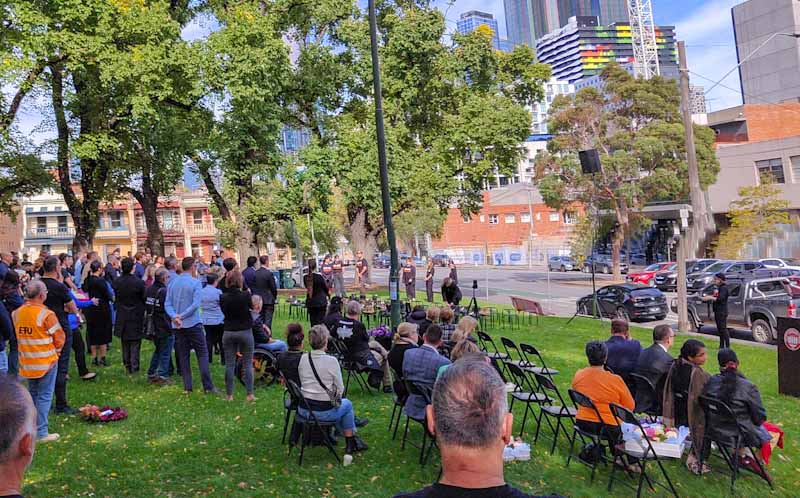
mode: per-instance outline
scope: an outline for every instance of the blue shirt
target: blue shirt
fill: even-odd
[[[82,275],[83,263],[80,258],[75,262],[75,274],[73,277],[73,281],[76,287],[79,288],[81,287],[81,281]]]
[[[218,325],[224,323],[224,317],[220,305],[220,297],[222,293],[219,289],[212,285],[207,285],[202,289],[200,294],[201,298],[201,311],[202,321],[204,325]]]
[[[170,282],[167,292],[165,304],[165,310],[170,319],[180,317],[182,321],[182,328],[189,328],[202,324],[200,312],[201,296],[202,287],[199,281],[192,277],[191,273],[185,272],[180,275]]]
[[[136,262],[134,265],[134,269],[133,273],[137,278],[144,279],[145,271],[145,267],[140,263]]]
[[[4,278],[7,273],[8,273],[9,269],[5,262],[1,261],[0,261],[0,279]]]

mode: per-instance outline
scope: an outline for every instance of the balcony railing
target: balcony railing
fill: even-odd
[[[127,237],[130,233],[128,225],[117,226],[119,227],[103,226],[99,227],[96,233],[96,237],[101,238],[110,238]]]
[[[206,235],[216,235],[217,231],[215,225],[212,223],[188,223],[187,226],[187,232],[191,235],[199,236]]]
[[[73,238],[75,234],[75,229],[72,227],[50,227],[46,228],[34,227],[27,230],[27,237],[32,238],[62,238],[66,239]]]
[[[172,223],[168,225],[160,224],[162,232],[166,234],[168,233],[172,234],[177,233],[183,233],[184,230],[182,225],[179,223]],[[141,223],[137,222],[135,226],[138,235],[145,234],[149,231],[148,230],[145,223]]]

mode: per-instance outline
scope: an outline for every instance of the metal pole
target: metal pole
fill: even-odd
[[[319,261],[319,252],[317,242],[316,242],[312,219],[310,214],[307,214],[307,220],[309,224],[310,229],[310,233],[312,240],[312,251],[316,260]]]
[[[677,308],[678,316],[678,330],[682,333],[687,333],[689,328],[688,319],[688,309],[686,304],[687,296],[686,265],[687,256],[686,239],[678,235],[675,238],[678,245],[677,250],[677,282],[678,304]]]
[[[392,217],[391,201],[389,189],[389,181],[386,152],[381,83],[380,78],[380,66],[378,50],[378,41],[375,0],[368,0],[368,11],[370,30],[371,54],[373,77],[375,112],[382,203],[384,223],[386,231],[388,244],[390,249],[390,274],[389,281],[391,308],[391,318],[392,328],[396,329],[400,322],[399,283],[399,259]]]
[[[593,317],[600,317],[602,320],[602,316],[599,312],[596,290],[596,257],[595,253],[596,233],[599,228],[599,210],[594,204],[594,195],[592,195],[592,204],[595,209],[595,222],[598,226],[592,225],[592,243],[590,251],[591,259],[591,272],[592,280],[593,302]],[[595,173],[592,173],[592,178],[593,190],[595,183]]]

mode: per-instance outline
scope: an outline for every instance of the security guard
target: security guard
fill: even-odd
[[[334,288],[333,281],[333,266],[330,255],[326,255],[320,268],[323,277],[328,288],[330,289]]]
[[[427,296],[427,300],[429,303],[433,303],[434,297],[433,284],[433,280],[435,272],[433,261],[433,259],[429,257],[427,263],[427,267],[425,279],[426,292]]]
[[[339,254],[335,254],[332,264],[333,282],[333,287],[334,287],[336,296],[344,297],[346,293],[343,272],[343,264],[341,258]]]
[[[405,286],[407,301],[412,302],[415,298],[416,270],[413,258],[407,258],[406,264],[402,268],[402,281]]]

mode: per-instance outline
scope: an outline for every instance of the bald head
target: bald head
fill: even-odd
[[[30,462],[33,452],[36,429],[35,425],[36,413],[29,391],[10,376],[0,375],[0,469],[6,466],[19,465],[24,469]],[[2,469],[0,475],[3,475]]]

